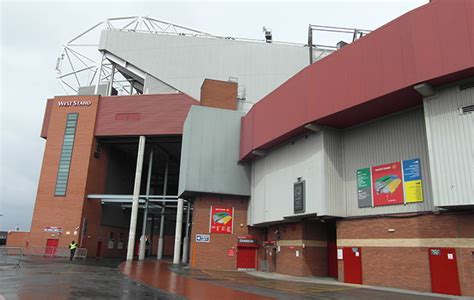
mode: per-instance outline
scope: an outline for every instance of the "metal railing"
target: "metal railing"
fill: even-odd
[[[15,265],[20,265],[22,256],[23,256],[23,249],[19,247],[0,247],[0,266]]]
[[[70,255],[70,250],[66,247],[49,247],[51,246],[41,247],[34,246],[30,247],[24,248],[24,252],[23,252],[25,256],[34,256],[48,258],[52,259],[55,258],[65,259],[69,259]],[[77,248],[74,257],[76,259],[81,259],[85,260],[87,256],[87,248]]]

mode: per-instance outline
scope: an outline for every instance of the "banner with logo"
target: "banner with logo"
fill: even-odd
[[[404,196],[402,180],[402,171],[400,162],[394,162],[396,163],[391,163],[372,167],[372,182],[373,196],[374,206],[378,206],[398,204],[404,204]]]
[[[209,233],[226,234],[233,234],[233,224],[234,208],[229,208],[217,207],[211,206],[210,211],[210,228]]]
[[[423,196],[421,172],[421,160],[418,158],[385,164],[357,170],[356,177],[357,181],[358,205],[359,208],[389,205],[414,203],[419,202],[423,202]]]

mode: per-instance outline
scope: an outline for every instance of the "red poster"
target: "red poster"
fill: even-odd
[[[227,234],[233,234],[233,208],[229,208],[213,207],[211,205],[210,228],[210,233]]]
[[[379,206],[397,204],[404,204],[404,196],[402,180],[402,171],[400,162],[396,162],[394,163],[386,164],[372,167],[372,180],[373,196],[374,206]]]

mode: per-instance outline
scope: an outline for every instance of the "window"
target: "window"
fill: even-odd
[[[66,126],[62,148],[60,158],[57,177],[56,184],[55,192],[55,196],[65,196],[66,194],[67,184],[71,161],[77,123],[78,117],[78,113],[71,113],[67,115]]]

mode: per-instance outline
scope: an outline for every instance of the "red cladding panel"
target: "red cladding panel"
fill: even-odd
[[[406,14],[381,27],[375,31],[304,69],[256,104],[242,121],[241,159],[249,158],[252,150],[270,147],[300,131],[304,124],[314,122],[339,128],[344,128],[420,104],[422,98],[413,91],[413,85],[427,81],[433,84],[447,83],[455,79],[474,75],[474,2],[467,0],[450,1],[440,0],[425,5]]]
[[[183,125],[189,110],[192,105],[199,105],[199,102],[184,94],[162,94],[156,95],[120,96],[101,97],[99,104],[99,108],[95,133],[96,136],[126,136],[149,135],[171,135],[182,134],[183,129]]]

